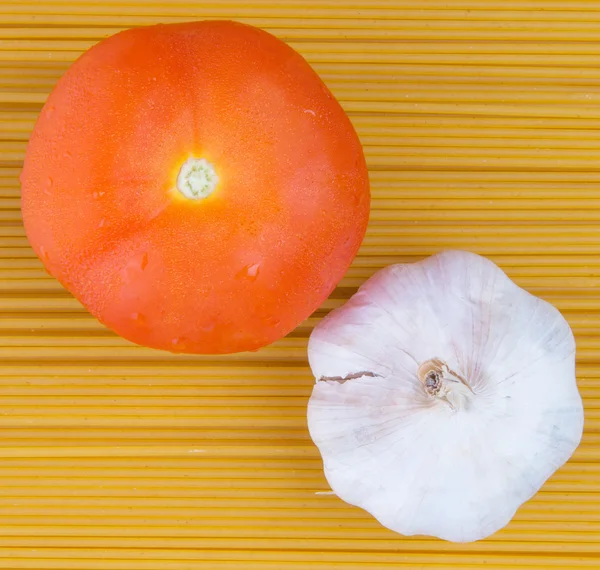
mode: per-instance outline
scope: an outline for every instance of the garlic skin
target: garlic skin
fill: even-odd
[[[326,478],[335,494],[346,502],[365,509],[387,528],[405,535],[428,535],[459,543],[481,540],[507,525],[520,505],[532,497],[555,471],[567,461],[580,443],[583,429],[583,408],[575,377],[575,342],[569,325],[556,308],[515,285],[494,263],[480,256],[462,251],[448,251],[413,264],[390,266],[373,275],[345,305],[329,314],[314,330],[309,341],[309,363],[317,381],[308,405],[308,429],[322,456]]]

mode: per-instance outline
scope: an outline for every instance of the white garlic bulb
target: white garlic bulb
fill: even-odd
[[[567,461],[582,439],[583,409],[575,378],[575,342],[569,325],[556,308],[518,287],[493,262],[472,253],[451,250],[413,264],[391,266],[378,272],[342,307],[334,311],[316,327],[309,341],[309,362],[317,380],[308,407],[309,431],[323,458],[325,474],[333,492],[343,500],[367,510],[385,526],[404,535],[429,535],[456,542],[476,541],[490,535],[507,524],[521,504],[532,497],[552,473]]]

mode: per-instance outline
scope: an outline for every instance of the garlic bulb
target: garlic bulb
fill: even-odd
[[[315,329],[309,341],[309,362],[317,380],[308,406],[309,433],[322,454],[327,480],[335,494],[345,501],[365,509],[387,527],[404,535],[429,535],[456,542],[467,542],[485,538],[507,524],[521,504],[533,496],[550,475],[568,460],[582,439],[583,409],[575,378],[575,345],[572,330],[556,308],[516,286],[493,262],[472,253],[450,250],[414,264],[389,266],[370,278],[344,306],[332,312]]]

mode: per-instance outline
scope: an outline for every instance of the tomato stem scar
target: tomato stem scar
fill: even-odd
[[[219,180],[213,165],[203,158],[199,159],[191,157],[182,165],[177,178],[177,189],[187,198],[194,200],[199,200],[208,197],[215,189]]]

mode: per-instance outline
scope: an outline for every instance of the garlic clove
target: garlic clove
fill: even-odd
[[[493,262],[471,253],[450,250],[414,264],[390,266],[373,275],[344,306],[334,311],[316,327],[309,341],[309,361],[317,381],[307,409],[310,435],[322,454],[325,474],[332,489],[342,500],[367,510],[387,527],[405,535],[424,534],[458,542],[476,541],[492,534],[508,523],[520,505],[532,497],[555,470],[567,461],[581,441],[584,411],[575,380],[575,343],[570,327],[556,308],[516,286]]]

